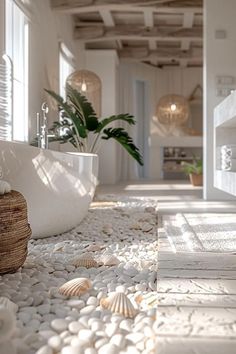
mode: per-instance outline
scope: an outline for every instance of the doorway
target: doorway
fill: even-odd
[[[135,83],[135,107],[136,129],[136,143],[143,157],[144,162],[144,166],[138,165],[138,176],[141,180],[148,177],[149,153],[149,145],[148,141],[149,133],[148,104],[147,106],[148,98],[148,86],[146,81],[136,80]]]

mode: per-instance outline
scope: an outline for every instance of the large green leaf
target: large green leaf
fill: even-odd
[[[96,132],[101,132],[104,128],[104,127],[113,122],[119,120],[127,122],[130,125],[134,125],[135,123],[134,117],[131,115],[127,113],[124,114],[114,115],[107,118],[105,118],[101,121],[99,123],[98,128],[97,126]]]
[[[72,108],[61,96],[50,90],[45,89],[46,92],[50,95],[57,101],[59,110],[62,112],[63,117],[69,118],[73,123],[77,130],[80,137],[82,138],[86,138],[87,136],[87,132],[85,127],[77,116],[74,112]]]
[[[100,137],[105,140],[112,138],[114,139],[121,144],[134,159],[141,165],[143,165],[143,160],[138,148],[135,146],[132,139],[128,134],[123,128],[106,128],[108,129],[104,129],[103,134],[105,134],[105,136]]]
[[[67,84],[66,89],[67,97],[70,101],[74,107],[75,111],[79,116],[86,126],[86,128],[90,131],[94,131],[97,129],[98,123],[98,119],[94,110],[91,104],[87,99],[85,96],[84,96],[78,91],[71,86]]]

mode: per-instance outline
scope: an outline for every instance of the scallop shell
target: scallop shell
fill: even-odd
[[[134,230],[141,230],[142,229],[142,225],[138,222],[136,223],[134,223],[130,225],[129,229]]]
[[[89,245],[86,249],[87,251],[94,252],[98,251],[102,249],[102,246],[97,244],[93,244]]]
[[[121,262],[120,261],[118,258],[111,254],[106,254],[101,257],[101,260],[105,266],[112,266],[117,265]]]
[[[150,232],[153,228],[153,226],[148,223],[144,223],[142,226],[142,231],[145,232]]]
[[[11,312],[16,313],[18,310],[18,305],[13,302],[6,297],[0,297],[0,306],[2,306],[10,310]]]
[[[108,235],[110,235],[114,232],[113,231],[112,227],[105,227],[104,225],[102,232],[103,230],[103,234],[104,233]]]
[[[127,296],[122,292],[111,293],[107,298],[102,298],[100,301],[100,305],[105,309],[107,309],[114,313],[117,313],[122,315],[126,317],[132,318],[137,314],[137,310],[136,310]]]
[[[76,267],[94,268],[98,267],[98,263],[96,261],[89,253],[84,253],[86,254],[83,254],[73,261],[73,265]]]
[[[150,206],[145,208],[145,212],[151,213],[155,213],[156,211],[155,207]]]
[[[61,295],[70,296],[79,296],[85,294],[92,286],[91,281],[87,278],[76,278],[67,282],[61,286],[58,290],[58,291]]]
[[[3,180],[0,180],[0,195],[3,195],[10,192],[11,191],[11,187],[9,183]]]

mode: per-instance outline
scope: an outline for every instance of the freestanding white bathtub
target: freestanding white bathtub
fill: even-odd
[[[41,238],[58,234],[69,230],[79,224],[86,214],[93,197],[97,183],[98,163],[98,158],[96,154],[74,153],[64,153],[56,151],[41,149],[20,143],[0,141],[0,165],[3,175],[2,179],[8,181],[13,189],[22,193],[27,201],[29,222],[32,227],[32,238]]]

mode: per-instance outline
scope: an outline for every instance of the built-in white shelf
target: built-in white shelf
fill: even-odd
[[[163,160],[170,161],[192,161],[196,159],[200,159],[200,157],[198,156],[196,157],[164,157]]]
[[[214,115],[214,179],[214,186],[217,188],[234,196],[236,196],[236,172],[231,171],[227,171],[221,170],[217,168],[219,165],[217,159],[219,158],[217,150],[218,150],[220,146],[225,145],[236,144],[236,90],[227,97],[215,108]]]
[[[202,147],[203,143],[203,139],[202,136],[178,136],[180,137],[170,136],[164,137],[156,136],[156,138],[153,134],[153,137],[151,145],[153,147],[198,147]]]

